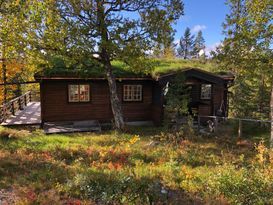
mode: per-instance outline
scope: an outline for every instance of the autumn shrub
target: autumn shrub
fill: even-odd
[[[91,169],[88,172],[79,174],[75,176],[72,180],[69,180],[67,184],[61,190],[67,192],[73,197],[88,198],[95,201],[99,203],[108,204],[150,204],[154,202],[159,200],[161,196],[161,187],[159,181],[155,181],[149,178],[141,178],[137,179],[132,175],[127,175],[121,172],[111,171],[102,171]]]
[[[129,163],[128,162],[128,160],[130,153],[127,153],[129,152],[114,149],[110,149],[110,150],[100,152],[100,161],[105,162],[117,162],[123,164]]]
[[[171,144],[176,146],[181,144],[184,140],[189,139],[193,139],[195,135],[196,136],[192,126],[192,121],[189,117],[186,124],[182,125],[177,129],[173,130],[166,130],[165,132],[161,132],[159,135],[155,135],[152,139],[159,142],[164,143]]]
[[[81,161],[86,163],[84,164],[89,164],[93,161],[94,161],[98,160],[100,156],[98,151],[90,148],[87,149],[82,147],[66,148],[62,148],[59,146],[58,146],[53,150],[53,154],[52,154],[56,160],[64,161],[66,164],[70,164],[77,160],[77,161]]]
[[[243,169],[238,170],[234,169],[228,173],[221,173],[217,179],[218,187],[219,192],[227,198],[231,203],[236,204],[264,204],[269,202],[269,201],[273,202],[272,192],[273,190],[273,183],[268,181],[264,179],[264,175],[260,173],[254,169],[249,170]]]
[[[20,130],[5,128],[6,129],[1,129],[0,132],[0,139],[8,140],[15,139],[24,138],[30,136],[31,133],[29,131],[25,130]]]
[[[52,190],[44,191],[40,193],[36,193],[33,189],[27,187],[23,187],[21,188],[17,188],[16,192],[17,192],[18,199],[17,199],[15,204],[17,205],[36,204],[50,204],[59,205],[63,204],[63,203],[59,194],[54,190]]]

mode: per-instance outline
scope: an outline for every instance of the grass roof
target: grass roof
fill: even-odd
[[[169,59],[151,59],[151,62],[149,64],[149,69],[145,68],[145,65],[138,65],[139,69],[138,70],[130,68],[129,66],[124,63],[120,61],[111,61],[114,68],[113,71],[116,77],[139,77],[150,76],[155,78],[165,74],[176,72],[183,69],[192,68],[197,68],[208,71],[212,71],[215,70],[215,64],[208,60],[209,61],[202,62],[198,60]],[[100,65],[96,64],[92,64],[85,67],[86,66],[76,67],[78,66],[71,67],[57,66],[53,66],[50,68],[44,69],[42,73],[39,73],[40,75],[49,77],[54,76],[69,76],[74,75],[72,76],[87,77],[105,77],[105,72],[104,68]]]
[[[211,62],[210,61],[204,62],[202,62],[198,60],[193,60],[173,59],[170,60],[166,59],[158,59],[156,60],[155,61],[155,65],[154,69],[151,74],[154,76],[160,76],[160,75],[174,72],[185,69],[190,68],[198,68],[203,70],[210,71],[215,69],[215,65]]]

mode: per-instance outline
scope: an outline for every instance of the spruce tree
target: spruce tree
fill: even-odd
[[[273,119],[273,111],[272,107],[273,103],[273,98],[271,97],[271,110],[270,108],[270,94],[273,82],[272,61],[273,54],[272,50],[273,36],[272,18],[273,14],[272,5],[272,0],[265,0],[261,1],[257,0],[230,0],[227,2],[230,7],[230,14],[227,15],[224,25],[224,33],[226,37],[222,44],[214,54],[222,65],[223,69],[231,71],[236,75],[235,85],[233,87],[233,95],[232,99],[233,115],[240,117],[246,117],[262,119],[268,119],[271,111],[271,119]],[[273,123],[272,125],[272,145],[273,143]]]
[[[200,58],[201,56],[200,52],[205,49],[205,39],[204,39],[202,31],[199,31],[194,41],[193,52],[193,57],[196,58]]]
[[[185,31],[184,35],[180,40],[178,51],[179,56],[180,56],[184,59],[190,59],[192,56],[193,47],[194,43],[194,37],[191,33],[190,28],[187,27]]]

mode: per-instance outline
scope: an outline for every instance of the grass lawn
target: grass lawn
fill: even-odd
[[[273,153],[262,144],[255,147],[257,141],[244,139],[238,142],[231,132],[227,132],[211,137],[194,136],[190,137],[184,136],[184,140],[177,144],[172,143],[170,135],[162,129],[146,127],[148,128],[135,128],[125,134],[120,134],[112,131],[104,132],[100,134],[90,133],[58,135],[45,135],[38,130],[32,132],[0,129],[0,202],[6,200],[10,203],[21,204],[195,204],[273,204]]]

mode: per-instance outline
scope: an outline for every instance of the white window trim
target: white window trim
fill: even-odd
[[[69,84],[68,87],[68,102],[75,103],[83,103],[90,102],[90,85],[88,84]],[[80,87],[82,86],[88,86],[88,99],[86,100],[80,100]],[[71,99],[71,95],[70,90],[71,86],[77,86],[78,88],[78,98],[77,100],[73,100]]]
[[[143,86],[139,84],[125,84],[127,85],[123,85],[123,101],[126,102],[142,102],[143,96]],[[133,96],[134,96],[133,92],[127,93],[125,91],[126,87],[132,87],[129,89],[133,89],[134,86],[137,90],[139,90],[140,93],[138,94],[139,98],[137,99],[134,98]],[[130,95],[126,97],[126,94]]]
[[[211,100],[212,98],[212,84],[205,84],[201,84],[201,88],[200,99],[203,100]],[[210,87],[210,93],[207,95],[203,95],[202,91],[202,87],[204,86],[208,86],[209,85]]]

